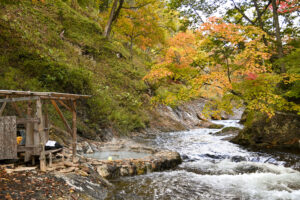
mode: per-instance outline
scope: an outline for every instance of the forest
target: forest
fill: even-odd
[[[299,181],[300,107],[300,4],[298,0],[79,0],[0,0],[0,90],[10,90],[67,93],[91,96],[77,101],[77,131],[79,138],[77,152],[81,155],[79,164],[66,164],[63,170],[84,173],[89,181],[94,174],[99,174],[99,188],[90,184],[94,191],[101,190],[103,194],[94,193],[85,188],[83,179],[75,177],[76,187],[70,186],[73,194],[68,188],[63,198],[84,199],[87,195],[93,199],[130,199],[132,192],[127,184],[140,193],[137,199],[183,199],[189,191],[168,196],[168,188],[165,184],[162,188],[155,183],[163,182],[163,178],[154,174],[149,180],[143,176],[149,171],[158,171],[179,166],[176,176],[178,180],[173,179],[173,175],[167,174],[166,180],[173,182],[189,179],[187,173],[197,173],[193,177],[202,175],[239,174],[236,165],[233,171],[224,172],[226,159],[235,164],[250,162],[241,173],[248,174],[266,172],[284,174],[283,185],[287,184],[287,189],[276,188],[281,183],[279,179],[273,180],[276,191],[289,191],[288,194],[272,194],[269,199],[281,199],[282,195],[287,195],[285,199],[298,199],[300,189]],[[134,171],[129,167],[123,169],[128,163],[121,163],[120,169],[113,164],[93,162],[84,157],[87,151],[95,152],[106,151],[106,146],[125,146],[137,143],[139,153],[160,155],[163,165],[146,161],[133,161]],[[251,187],[233,194],[213,188],[213,193],[206,194],[196,180],[195,191],[202,191],[201,195],[197,193],[190,193],[189,199],[228,199],[232,198],[267,199],[266,193],[271,192],[270,188],[260,191]],[[65,125],[55,108],[44,103],[51,125],[50,138],[69,148],[72,143],[70,137],[63,129]],[[42,179],[46,178],[58,185],[48,197],[43,192],[26,198],[56,199],[58,190],[64,190],[56,176],[41,175]],[[235,144],[260,150],[251,149],[251,153],[261,151],[265,153],[259,160],[266,159],[265,163],[260,166],[253,163],[255,159],[240,149],[236,150]],[[228,155],[214,155],[218,150],[197,157],[200,152],[208,150],[200,145],[206,137],[211,149],[230,149]],[[0,109],[0,117],[15,115],[15,106],[25,111],[27,104],[16,103],[12,105],[7,105],[5,110]],[[174,152],[166,156],[155,150],[145,150],[150,140],[158,146]],[[210,139],[219,133],[223,137],[227,131],[235,136],[227,141]],[[13,184],[4,182],[11,179],[2,170],[0,161],[0,186]],[[65,121],[72,121],[72,113],[67,112],[70,105],[63,106]],[[117,179],[122,173],[132,175],[143,175],[136,179]],[[276,168],[277,172],[271,170],[269,164],[280,165],[280,161],[286,162],[285,169]],[[192,169],[188,164],[197,160],[207,163]],[[286,150],[286,160],[277,160],[272,163],[266,154],[275,159],[283,157]],[[208,165],[217,171],[211,172],[205,171]],[[17,199],[22,197],[10,195],[5,199]],[[94,164],[87,164],[85,172],[81,164],[90,162]],[[65,175],[61,180],[69,180],[71,176]],[[155,188],[149,189],[145,179]],[[275,154],[267,152],[271,149],[277,149]],[[199,130],[199,134],[195,137],[193,130]],[[288,167],[292,167],[291,172],[283,171]],[[210,166],[210,158],[217,164]],[[284,182],[291,178],[291,186]],[[108,162],[115,159],[108,155]],[[114,188],[108,180],[113,179]],[[222,170],[217,172],[220,162]],[[178,146],[183,140],[184,147]],[[180,133],[189,132],[183,137]],[[77,189],[82,186],[84,192]],[[21,175],[21,182],[26,178]],[[235,118],[239,111],[241,116]],[[206,183],[214,179],[210,178]]]

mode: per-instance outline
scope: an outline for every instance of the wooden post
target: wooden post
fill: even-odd
[[[49,125],[50,127],[49,123],[48,110],[47,106],[44,106],[44,112],[45,114],[43,115],[44,121],[44,125],[45,137],[45,141],[46,143],[49,139]]]
[[[41,99],[38,99],[36,103],[36,107],[37,111],[36,113],[37,117],[38,118],[40,119],[40,123],[37,126],[37,130],[40,136],[40,143],[39,145],[41,149],[40,156],[40,170],[42,171],[46,171],[46,166],[45,149],[45,143],[46,143],[45,139],[45,135],[42,111],[42,104]]]
[[[34,127],[32,122],[28,122],[27,124],[26,122],[26,139],[25,146],[33,146],[34,144]],[[30,102],[28,102],[27,109],[27,114],[26,118],[28,119],[32,117],[32,103]],[[26,162],[30,161],[30,157],[32,156],[32,152],[26,151],[24,161]],[[36,163],[32,162],[33,165]],[[32,161],[34,159],[33,157]]]
[[[76,100],[73,100],[72,103],[72,138],[73,144],[72,142],[73,150],[73,164],[76,160],[77,146],[77,130],[76,123],[77,119],[76,112]]]
[[[50,151],[49,158],[49,166],[51,169],[52,165],[52,153]]]

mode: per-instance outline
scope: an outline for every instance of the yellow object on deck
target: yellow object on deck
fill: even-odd
[[[20,136],[18,136],[17,139],[17,144],[21,144],[19,143],[21,142],[23,138]]]

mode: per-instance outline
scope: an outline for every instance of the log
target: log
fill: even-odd
[[[64,124],[71,135],[72,135],[72,130],[69,125],[62,112],[58,106],[55,100],[51,100],[51,102],[58,113]]]
[[[61,173],[68,173],[73,171],[77,168],[75,167],[71,167],[58,171]]]
[[[78,167],[79,165],[80,164],[76,164],[68,161],[64,161],[64,165],[68,167]]]
[[[27,171],[31,171],[36,169],[38,167],[35,166],[33,167],[20,167],[13,169],[5,169],[5,170],[8,174],[11,173],[16,172]]]

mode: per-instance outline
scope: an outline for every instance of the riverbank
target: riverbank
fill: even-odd
[[[108,192],[114,185],[110,183],[110,179],[114,179],[119,177],[140,175],[150,173],[156,171],[161,171],[171,169],[177,166],[181,163],[181,157],[177,152],[155,148],[147,147],[128,139],[114,139],[114,141],[103,143],[93,141],[78,143],[78,153],[76,163],[71,162],[72,158],[72,152],[70,148],[65,148],[64,154],[59,154],[55,157],[51,166],[48,166],[46,173],[40,172],[36,166],[31,167],[29,166],[13,164],[6,165],[2,165],[0,185],[0,198],[7,199],[92,199],[102,199],[106,197]],[[125,157],[118,157],[117,153],[125,153]],[[136,154],[142,156],[137,158],[131,156]],[[33,189],[37,187],[37,192]],[[32,183],[28,185],[23,183]],[[104,153],[104,157],[100,155]]]

